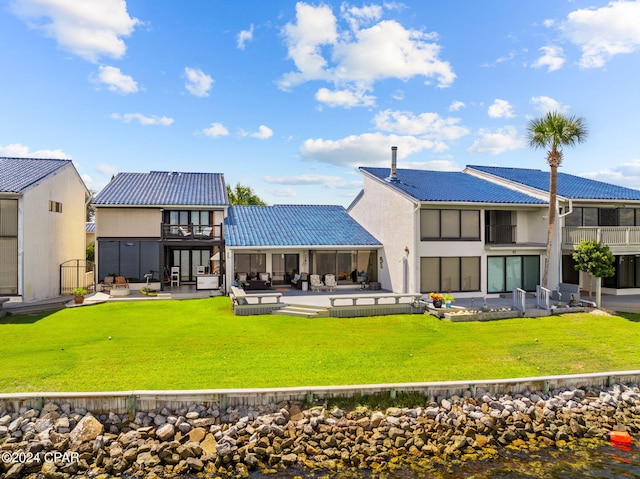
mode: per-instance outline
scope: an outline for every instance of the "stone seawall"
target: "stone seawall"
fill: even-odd
[[[511,446],[526,448],[563,447],[578,439],[589,438],[603,439],[612,430],[626,431],[633,436],[640,431],[640,389],[635,385],[615,385],[603,388],[557,389],[548,394],[530,392],[498,396],[478,390],[474,396],[430,398],[416,407],[373,411],[363,407],[350,410],[320,406],[305,408],[300,404],[287,402],[263,406],[222,409],[194,404],[182,409],[138,412],[131,421],[127,415],[110,413],[95,416],[82,408],[72,409],[68,403],[46,403],[42,408],[0,411],[0,474],[7,479],[32,478],[57,479],[127,474],[142,477],[168,476],[186,473],[226,474],[247,477],[250,470],[268,470],[298,466],[329,471],[353,468],[377,471],[403,464],[425,461],[490,457],[502,447]]]

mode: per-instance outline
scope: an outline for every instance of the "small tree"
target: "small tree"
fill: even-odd
[[[589,298],[592,299],[592,277],[598,278],[599,285],[601,278],[613,276],[615,273],[614,263],[615,259],[608,246],[598,241],[583,241],[577,247],[572,256],[576,263],[575,268],[578,271],[582,271],[590,274],[589,281]],[[600,297],[597,293],[597,304],[600,305]]]
[[[239,183],[238,182],[233,190],[228,184],[227,187],[227,193],[230,204],[235,205],[265,205],[266,203],[257,196],[254,192],[252,188],[248,186],[244,186]]]

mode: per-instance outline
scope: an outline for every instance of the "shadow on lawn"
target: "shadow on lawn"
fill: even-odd
[[[0,319],[0,326],[7,324],[32,324],[53,314],[57,312],[57,310],[52,310],[52,311],[30,314],[15,314],[10,313],[6,316]]]
[[[621,317],[626,319],[632,322],[635,322],[640,323],[640,314],[636,313],[627,313],[617,312],[616,314]]]

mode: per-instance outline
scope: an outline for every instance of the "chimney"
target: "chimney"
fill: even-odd
[[[390,182],[396,182],[398,181],[397,174],[397,151],[398,147],[396,146],[392,146],[391,149],[392,155],[391,168],[390,175],[386,180]]]

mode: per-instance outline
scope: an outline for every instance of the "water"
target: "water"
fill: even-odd
[[[581,448],[571,451],[560,451],[553,449],[546,449],[534,452],[501,451],[498,457],[492,459],[464,462],[455,461],[442,464],[433,464],[430,468],[406,466],[400,469],[374,473],[369,471],[329,472],[310,472],[299,469],[292,469],[274,474],[264,474],[257,472],[251,473],[251,479],[334,479],[495,479],[563,479],[567,478],[614,479],[623,478],[640,479],[640,449],[636,446],[627,450],[616,448],[608,444],[595,447]]]

